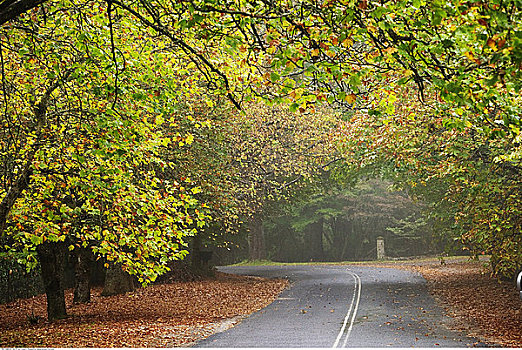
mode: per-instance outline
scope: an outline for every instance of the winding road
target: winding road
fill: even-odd
[[[196,343],[196,347],[378,347],[465,347],[482,345],[475,340],[450,330],[445,326],[450,320],[437,305],[427,290],[425,280],[419,275],[409,271],[386,268],[340,265],[304,265],[292,266],[221,267],[222,272],[273,278],[287,278],[292,284],[269,306],[245,319],[234,327]]]

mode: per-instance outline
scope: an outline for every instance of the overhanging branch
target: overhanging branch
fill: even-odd
[[[14,19],[26,12],[48,1],[49,0],[0,0],[0,25],[1,25]]]
[[[176,36],[160,23],[160,17],[154,18],[155,24],[134,9],[120,1],[116,0],[110,0],[111,3],[118,6],[135,17],[148,27],[153,29],[160,34],[170,39],[174,44],[178,46],[189,55],[195,57],[205,65],[211,72],[216,74],[223,82],[227,91],[231,90],[230,84],[227,76],[221,71],[205,57],[194,49],[194,48]],[[233,103],[235,107],[241,110],[241,106],[234,96],[231,92],[227,92],[226,95],[229,100]]]

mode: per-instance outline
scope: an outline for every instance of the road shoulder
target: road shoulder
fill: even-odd
[[[512,347],[522,347],[522,302],[513,283],[498,280],[491,276],[487,263],[482,261],[447,260],[442,262],[438,261],[420,262],[399,262],[380,264],[376,266],[404,269],[419,272],[427,281],[428,288],[433,297],[453,320],[448,326],[453,330],[465,332],[471,337],[477,338],[491,346]]]

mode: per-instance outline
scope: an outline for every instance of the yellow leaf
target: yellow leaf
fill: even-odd
[[[295,91],[295,99],[299,99],[302,95],[304,91],[304,89],[302,88],[297,88]]]
[[[353,41],[349,38],[345,38],[347,39],[343,40],[342,44],[346,47],[348,47],[352,45],[353,43]]]
[[[352,93],[347,95],[346,94],[345,101],[351,104],[355,103],[356,99],[356,95]]]
[[[472,52],[468,51],[467,50],[464,54],[469,60],[477,64],[480,64],[480,60],[477,59]]]
[[[496,41],[491,38],[488,38],[487,43],[488,46],[494,51],[498,51],[498,50],[497,46]]]

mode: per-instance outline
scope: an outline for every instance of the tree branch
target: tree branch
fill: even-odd
[[[12,20],[24,13],[48,1],[49,0],[0,0],[0,25]]]
[[[37,135],[37,139],[30,149],[27,155],[27,159],[24,166],[14,184],[9,189],[0,203],[0,235],[4,232],[7,226],[7,217],[16,201],[28,187],[30,182],[30,178],[33,172],[32,167],[33,159],[41,144],[40,140],[42,136],[42,132],[46,122],[46,117],[48,105],[52,94],[71,74],[74,70],[70,69],[61,79],[57,79],[53,84],[49,86],[39,101],[34,107],[34,114],[36,118],[35,129],[35,134]]]
[[[134,16],[144,24],[152,29],[168,38],[176,45],[182,48],[187,54],[195,56],[199,60],[214,73],[220,77],[225,85],[226,90],[230,91],[230,84],[226,75],[222,72],[204,56],[196,51],[195,49],[176,36],[161,24],[159,17],[153,19],[157,22],[153,23],[141,14],[127,5],[118,0],[110,0],[111,3],[120,7]],[[227,92],[226,95],[228,99],[232,102],[237,109],[242,110],[240,105],[231,92]]]

